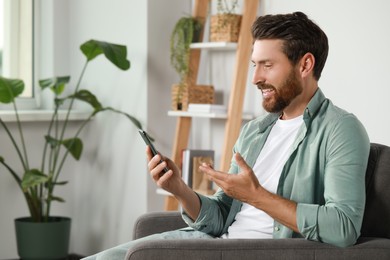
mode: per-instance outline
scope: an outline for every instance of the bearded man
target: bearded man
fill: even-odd
[[[142,239],[194,238],[247,238],[292,238],[303,237],[309,240],[318,241],[342,247],[353,245],[360,235],[365,203],[365,175],[369,152],[369,139],[363,126],[355,116],[337,107],[325,97],[318,84],[328,53],[328,40],[324,32],[302,12],[296,12],[291,14],[279,15],[266,15],[258,18],[252,26],[253,43],[252,60],[254,67],[253,82],[261,92],[263,97],[263,107],[270,113],[247,123],[242,129],[234,148],[234,153],[228,173],[217,171],[205,163],[199,167],[220,189],[212,196],[206,196],[196,193],[182,181],[178,167],[169,159],[160,155],[153,156],[147,147],[148,166],[152,177],[158,186],[173,194],[179,202],[183,210],[183,217],[190,228],[158,234]],[[126,252],[136,241],[126,244],[102,253],[97,259],[122,259]],[[161,175],[165,167],[169,167],[169,171]]]

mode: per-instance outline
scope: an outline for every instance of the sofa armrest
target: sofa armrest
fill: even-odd
[[[304,239],[293,238],[289,239],[180,239],[158,240],[142,241],[129,250],[126,259],[130,260],[151,259],[188,260],[209,259],[218,260],[255,259],[274,259],[325,260],[330,259],[335,260],[356,259],[360,260],[372,259],[381,260],[390,259],[390,239],[382,238],[361,238],[357,245],[346,248],[341,248],[323,243],[310,241]]]
[[[167,231],[179,229],[188,226],[183,220],[180,213],[181,212],[173,211],[171,212],[159,212],[147,213],[139,217],[136,221],[134,226],[133,235],[133,239],[136,239],[150,235]]]

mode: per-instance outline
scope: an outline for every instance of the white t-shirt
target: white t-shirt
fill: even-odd
[[[291,147],[296,137],[298,131],[303,122],[303,115],[290,120],[278,120],[273,127],[255,164],[253,170],[262,186],[271,193],[276,193],[281,172],[285,164],[291,153]],[[222,238],[272,238],[274,220],[267,214],[263,211],[243,202],[242,208],[239,213],[236,214],[235,220],[229,228],[227,233],[222,236]]]

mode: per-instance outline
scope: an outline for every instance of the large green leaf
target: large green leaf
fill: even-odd
[[[89,62],[91,60],[103,53],[107,59],[111,61],[114,65],[123,70],[128,70],[130,67],[130,62],[127,58],[127,50],[126,46],[122,45],[114,44],[106,42],[94,40],[89,40],[80,46],[81,50],[86,57]]]
[[[62,144],[63,144],[75,159],[78,160],[80,159],[83,148],[83,144],[80,138],[73,138],[69,139],[63,140]]]
[[[62,144],[71,154],[76,160],[79,160],[81,156],[83,148],[83,144],[81,139],[79,138],[74,138],[66,139],[61,142],[58,140],[48,135],[46,135],[45,138],[47,143],[49,143],[52,148],[54,148],[60,144]]]
[[[24,191],[26,191],[30,188],[36,186],[40,184],[45,183],[50,179],[47,175],[44,174],[40,171],[36,169],[33,169],[26,171],[23,177],[22,182],[21,184]]]
[[[16,97],[17,97],[23,92],[24,88],[24,83],[22,80],[16,79],[10,79],[0,76],[0,102],[3,103],[9,103],[13,102]]]
[[[73,95],[72,95],[67,98],[75,98],[82,101],[89,103],[95,110],[100,110],[102,109],[102,105],[101,104],[98,100],[95,95],[93,95],[90,91],[86,90],[79,90],[78,92]]]
[[[70,76],[62,76],[60,77],[56,77],[40,80],[39,79],[39,84],[42,90],[46,88],[50,88],[56,95],[60,95],[64,90],[65,89],[65,85],[70,82]]]

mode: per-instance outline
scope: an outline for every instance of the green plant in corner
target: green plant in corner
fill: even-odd
[[[197,19],[193,17],[189,16],[184,16],[177,21],[172,32],[170,40],[170,58],[171,64],[175,70],[179,75],[180,79],[179,84],[179,90],[176,96],[176,101],[179,105],[182,97],[182,92],[186,82],[190,74],[189,60],[190,54],[190,44],[198,40],[202,26],[201,22]]]
[[[4,121],[0,117],[0,123],[9,137],[20,160],[23,170],[23,174],[19,175],[17,170],[11,166],[0,155],[0,162],[10,173],[17,183],[23,193],[27,203],[31,217],[36,222],[45,222],[49,220],[50,216],[51,202],[56,201],[63,202],[63,199],[54,195],[54,188],[60,185],[64,185],[68,182],[61,181],[59,177],[65,162],[69,154],[77,160],[79,160],[82,153],[83,143],[79,136],[80,133],[92,118],[97,114],[104,111],[110,111],[121,114],[128,118],[137,128],[142,129],[141,123],[134,117],[126,113],[110,107],[103,107],[96,97],[89,91],[85,89],[80,89],[81,82],[89,62],[98,56],[102,54],[113,64],[121,70],[128,70],[130,67],[130,63],[127,59],[127,50],[126,46],[93,40],[89,40],[79,47],[86,58],[86,62],[82,70],[73,93],[68,96],[62,95],[66,85],[70,80],[70,76],[56,77],[38,81],[42,90],[50,89],[54,94],[54,102],[55,106],[47,132],[44,137],[44,146],[41,165],[40,168],[32,168],[29,161],[22,126],[20,121],[15,99],[23,92],[24,86],[23,80],[0,77],[0,103],[12,103],[16,117],[19,139],[19,143],[14,135],[9,129]],[[88,118],[83,121],[73,137],[69,138],[65,137],[71,111],[75,100],[86,102],[93,108]],[[60,125],[58,112],[67,99],[70,104],[68,108],[64,122]]]

